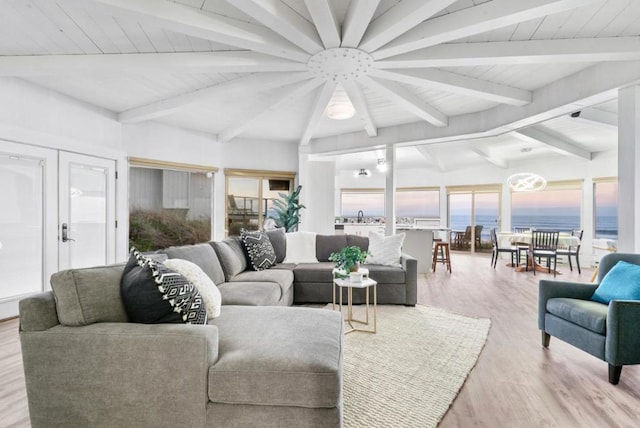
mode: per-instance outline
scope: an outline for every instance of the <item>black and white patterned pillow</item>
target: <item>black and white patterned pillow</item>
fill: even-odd
[[[121,281],[121,294],[125,308],[131,322],[147,323],[168,323],[207,324],[207,319],[206,307],[198,290],[187,278],[168,268],[162,263],[140,253],[136,249],[132,249],[128,263],[125,267]]]
[[[269,238],[266,234],[260,231],[247,231],[243,230],[241,233],[241,240],[248,257],[249,262],[253,270],[259,271],[267,269],[276,264],[276,254]]]

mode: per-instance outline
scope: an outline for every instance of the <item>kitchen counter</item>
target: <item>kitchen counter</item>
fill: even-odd
[[[398,225],[396,228],[397,232],[406,234],[402,250],[403,252],[412,256],[417,259],[417,267],[418,273],[426,273],[431,271],[432,252],[434,232],[445,232],[438,235],[444,238],[448,238],[448,233],[451,229],[447,227],[439,226],[413,226],[409,225],[402,227],[405,225]]]
[[[402,250],[403,252],[412,256],[417,259],[417,265],[418,273],[426,273],[431,271],[432,250],[434,233],[438,236],[447,239],[451,229],[447,227],[435,225],[434,226],[424,225],[417,226],[409,224],[400,224],[396,226],[396,233],[405,233],[405,238]],[[360,236],[367,236],[372,231],[378,233],[385,234],[385,223],[335,223],[335,234],[350,234]]]

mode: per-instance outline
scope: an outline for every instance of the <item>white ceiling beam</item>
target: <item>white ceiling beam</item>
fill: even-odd
[[[362,84],[376,91],[394,103],[413,114],[437,127],[446,127],[448,122],[447,116],[422,100],[405,88],[392,82],[383,82],[363,75],[360,79]]]
[[[337,83],[333,81],[327,81],[317,95],[310,115],[302,135],[299,145],[304,146],[308,144],[323,115],[328,104],[336,88]]]
[[[355,82],[350,80],[342,82],[344,88],[356,111],[356,114],[367,134],[371,137],[375,137],[377,134],[377,128],[371,116],[368,105],[361,87]]]
[[[341,47],[353,48],[357,48],[381,0],[351,0],[347,9],[342,27],[342,38]]]
[[[390,71],[377,69],[370,70],[370,75],[376,77],[408,84],[420,87],[442,90],[451,93],[468,96],[505,104],[520,106],[530,103],[532,95],[530,91],[498,84],[437,69],[397,70]]]
[[[310,54],[314,54],[322,50],[323,48],[315,28],[312,24],[280,0],[226,0],[229,4],[255,19],[276,33],[303,49]]]
[[[392,7],[382,15],[370,23],[358,48],[367,52],[372,52],[431,17],[443,9],[444,9],[458,0],[403,0]]]
[[[477,66],[503,64],[517,65],[526,64],[619,61],[624,61],[640,59],[640,37],[612,37],[606,38],[538,40],[499,42],[459,43],[446,44],[400,55],[376,62],[375,67],[383,69],[400,68],[450,67],[457,66]]]
[[[305,0],[305,3],[315,25],[317,31],[321,39],[323,44],[326,49],[339,47],[341,42],[340,31],[338,21],[330,0]]]
[[[260,120],[266,115],[278,109],[285,104],[289,104],[296,99],[305,95],[324,83],[321,79],[314,78],[314,79],[298,84],[292,86],[281,90],[280,94],[258,113],[252,117],[245,118],[239,125],[226,129],[218,134],[218,141],[223,143],[229,141],[252,127],[256,121]]]
[[[588,160],[592,160],[592,155],[589,151],[576,147],[575,143],[566,140],[557,136],[552,135],[541,126],[537,125],[522,129],[513,132],[513,135],[522,140],[528,142],[532,142],[541,143],[557,153],[564,155],[568,155],[579,158]]]
[[[393,143],[398,147],[421,144],[427,144],[495,136],[500,135],[605,102],[615,98],[619,88],[640,84],[640,61],[621,62],[597,64],[558,80],[534,91],[531,104],[520,107],[501,105],[484,111],[453,116],[449,117],[449,125],[444,128],[435,127],[423,122],[417,122],[388,127],[378,128],[378,137],[368,137],[362,132],[344,133],[338,136],[331,136],[313,139],[310,145],[313,154],[329,154],[357,152]]]
[[[194,8],[163,0],[91,0],[107,6],[116,13],[124,13],[129,17],[134,16],[145,21],[152,22],[168,30],[225,44],[302,62],[306,62],[309,55],[271,31],[270,29],[217,15],[206,14]],[[84,0],[70,0],[77,3],[84,3]]]
[[[440,172],[446,172],[446,167],[441,157],[435,154],[433,149],[425,145],[420,146],[416,146],[416,148],[422,155],[425,159],[433,164]]]
[[[595,108],[587,108],[577,112],[578,114],[573,113],[571,116],[574,120],[601,127],[617,130],[618,128],[618,114]]]
[[[375,59],[380,59],[463,38],[552,14],[572,9],[604,0],[493,0],[449,14],[438,17],[421,23],[411,30],[405,33],[372,54]]]
[[[128,74],[156,74],[182,72],[204,73],[213,72],[221,73],[226,72],[246,73],[263,72],[307,71],[306,64],[285,59],[248,51],[223,51],[217,52],[144,53],[122,54],[58,55],[18,56],[0,56],[0,76],[11,76],[76,75],[122,74],[124,71]]]
[[[216,97],[223,96],[237,91],[258,90],[267,90],[285,86],[297,82],[310,79],[311,75],[306,72],[293,73],[255,74],[187,93],[182,94],[121,112],[118,116],[119,121],[125,123],[132,123],[155,119],[172,114],[180,110]]]
[[[471,151],[472,151],[488,162],[502,169],[506,169],[509,165],[503,159],[499,159],[486,153],[482,150],[476,147],[471,147]]]

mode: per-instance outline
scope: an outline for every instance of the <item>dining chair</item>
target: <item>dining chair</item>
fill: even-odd
[[[515,267],[518,263],[514,262],[514,260],[518,251],[517,247],[514,245],[512,245],[508,248],[500,248],[499,243],[497,237],[496,229],[493,227],[490,231],[490,236],[492,247],[492,253],[491,266],[495,269],[497,264],[499,253],[510,253],[511,257],[511,264]]]
[[[471,240],[471,226],[467,226],[464,232],[460,231],[453,232],[455,234],[453,238],[453,246],[457,249],[461,249],[467,246],[470,246]]]
[[[547,267],[550,274],[551,272],[551,261],[553,258],[554,265],[553,269],[554,277],[556,276],[557,258],[557,251],[559,236],[559,231],[543,230],[532,230],[532,240],[526,263],[526,269],[528,271],[530,259],[533,266],[534,276],[536,269],[535,263],[536,257],[539,261],[543,258],[546,259]]]
[[[515,242],[514,244],[517,248],[517,257],[518,263],[516,264],[520,264],[522,254],[526,254],[529,248],[529,244],[526,242]],[[529,233],[533,230],[529,227],[514,227],[513,230],[514,233]]]
[[[567,256],[568,261],[571,272],[572,270],[572,265],[571,256],[575,257],[577,268],[580,275],[581,272],[579,260],[579,255],[582,237],[583,235],[583,230],[579,230],[575,229],[577,230],[572,230],[571,235],[578,238],[579,242],[577,246],[570,246],[566,248],[562,248],[558,249],[557,254]]]
[[[483,225],[475,225],[474,230],[475,249],[477,250],[481,248],[481,232],[482,234]]]

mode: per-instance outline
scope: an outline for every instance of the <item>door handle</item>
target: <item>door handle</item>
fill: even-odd
[[[68,227],[67,223],[63,223],[61,227],[62,242],[66,242],[71,241],[75,242],[75,239],[72,239],[68,237]]]

